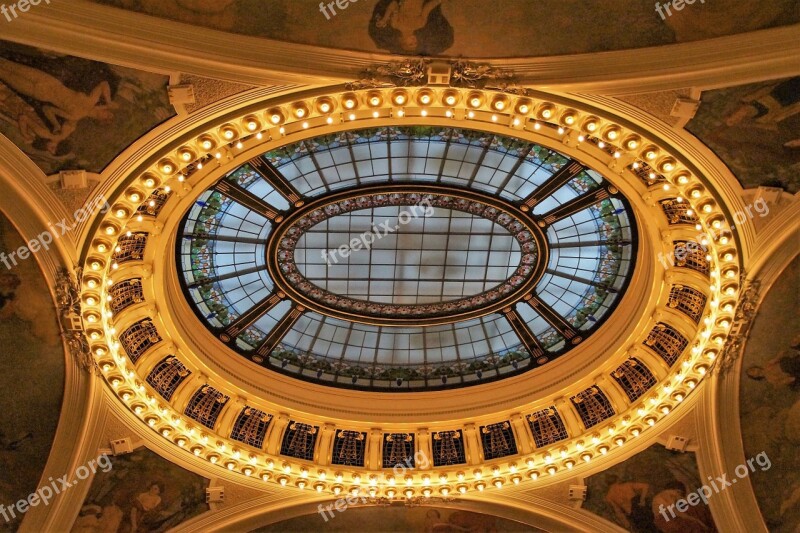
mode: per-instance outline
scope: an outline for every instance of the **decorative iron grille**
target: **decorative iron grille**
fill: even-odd
[[[144,216],[157,217],[163,207],[173,192],[166,192],[162,189],[156,189],[151,194],[137,209],[137,214]]]
[[[272,419],[272,415],[251,407],[244,407],[237,418],[230,436],[234,440],[244,443],[257,448],[261,448],[269,425]]]
[[[665,214],[670,225],[685,224],[695,225],[699,220],[696,214],[689,203],[685,201],[680,201],[676,198],[660,200],[661,207]]]
[[[318,426],[291,421],[284,434],[280,454],[310,461],[313,461],[314,450],[319,430]]]
[[[466,463],[466,459],[464,447],[462,431],[459,430],[434,432],[432,445],[434,466],[445,466]]]
[[[603,392],[596,386],[592,386],[572,397],[571,400],[586,428],[588,429],[609,418],[614,416],[615,412],[610,402]]]
[[[113,313],[117,313],[132,305],[140,303],[144,301],[142,284],[140,278],[135,278],[118,282],[113,285],[109,288],[109,295],[111,296],[110,307]]]
[[[679,333],[672,327],[665,323],[659,322],[654,327],[643,343],[654,351],[666,362],[671,366],[676,362],[688,344],[688,340]]]
[[[689,268],[708,276],[710,267],[706,252],[699,243],[692,241],[673,241],[674,247],[674,253],[675,263],[678,267]]]
[[[120,237],[117,243],[112,259],[119,264],[132,261],[138,261],[143,259],[144,252],[148,237],[148,233],[144,232],[134,232],[129,235],[127,234]]]
[[[623,363],[615,370],[611,374],[616,381],[624,390],[631,402],[638,399],[656,384],[656,378],[642,362],[635,358],[631,358]]]
[[[366,437],[366,433],[362,432],[345,430],[340,430],[336,432],[333,445],[333,453],[331,463],[337,465],[364,467],[364,461]]]
[[[169,401],[177,388],[191,373],[175,356],[170,355],[158,363],[149,374],[146,380],[164,399]]]
[[[415,446],[415,439],[414,434],[408,433],[389,433],[384,435],[384,444],[382,452],[383,459],[382,460],[383,468],[393,468],[397,465],[402,465],[407,468],[415,468],[415,462],[414,452]]]
[[[195,392],[190,400],[185,412],[187,416],[209,428],[213,429],[217,419],[222,409],[230,398],[209,385],[205,385]]]
[[[674,285],[671,289],[668,302],[668,306],[679,310],[691,318],[695,323],[699,323],[708,298],[700,291],[691,287],[680,285]]]
[[[536,412],[526,416],[531,429],[537,449],[568,438],[568,434],[562,419],[554,405],[550,407]]]
[[[119,337],[120,344],[133,363],[136,363],[141,356],[150,348],[162,340],[153,322],[149,319],[144,319],[135,323],[125,330]]]
[[[517,454],[517,449],[513,431],[509,422],[505,421],[480,427],[481,439],[485,461]]]

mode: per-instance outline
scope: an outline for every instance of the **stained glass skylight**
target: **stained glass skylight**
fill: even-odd
[[[438,388],[477,383],[537,367],[563,354],[598,328],[620,299],[630,276],[637,245],[631,206],[598,173],[553,150],[523,140],[459,128],[389,127],[345,132],[310,139],[272,150],[223,177],[218,184],[201,194],[185,216],[177,249],[184,288],[200,320],[219,338],[255,364],[323,383],[356,388],[411,390]]]

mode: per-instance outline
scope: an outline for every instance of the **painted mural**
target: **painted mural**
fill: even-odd
[[[30,257],[15,264],[7,258],[8,254],[22,246],[24,241],[5,216],[0,214],[0,260],[5,258],[8,263],[0,261],[0,383],[0,401],[4,407],[0,411],[0,503],[8,506],[32,493],[38,486],[51,449],[59,417],[64,385],[64,352],[60,336],[55,308],[46,283],[34,258]],[[9,520],[0,519],[0,531],[15,531],[19,525],[18,519],[8,516]]]
[[[800,77],[704,92],[701,99],[702,103],[696,115],[687,125],[687,129],[697,136],[715,152],[728,166],[745,188],[763,185],[782,187],[792,194],[800,189]]]
[[[132,10],[172,20],[235,33],[327,47],[383,53],[461,56],[475,58],[559,55],[636,48],[698,40],[800,22],[800,4],[792,0],[772,0],[768,2],[743,2],[739,0],[687,1],[681,10],[655,10],[654,3],[637,0],[505,0],[494,2],[482,0],[314,0],[189,0],[94,0],[99,3]],[[613,20],[615,24],[597,24],[598,20]]]
[[[167,95],[168,77],[111,65],[0,41],[0,132],[10,139],[48,174],[67,169],[83,169],[98,173],[122,150],[153,127],[174,114]]]
[[[131,454],[111,457],[112,467],[106,472],[98,471],[71,531],[75,533],[162,533],[208,510],[205,493],[208,484],[207,480],[168,461],[146,448],[139,448]]]
[[[701,502],[682,513],[676,511],[674,518],[667,510],[668,506],[697,490],[702,484],[694,454],[669,451],[658,443],[627,460],[590,477],[585,481],[588,489],[584,508],[634,533],[696,533],[716,531],[709,508]]]
[[[743,357],[740,396],[741,429],[745,455],[751,457],[764,451],[774,464],[768,476],[752,477],[751,482],[764,519],[770,532],[795,532],[800,530],[800,415],[800,257],[797,257],[781,275],[765,296],[752,327]]]
[[[389,533],[493,533],[497,532],[512,533],[533,533],[545,531],[522,523],[489,515],[453,509],[426,507],[386,506],[345,509],[346,513],[333,511],[333,516],[320,514],[306,515],[279,522],[255,530],[251,533],[305,533],[313,531],[336,532],[350,532],[355,531]]]

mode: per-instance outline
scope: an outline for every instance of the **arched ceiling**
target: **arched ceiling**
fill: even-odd
[[[173,512],[180,498],[195,507],[169,514],[170,525],[186,531],[274,523],[276,516],[308,515],[356,486],[376,512],[391,499],[399,521],[414,519],[415,506],[423,504],[428,525],[457,523],[464,508],[533,524],[541,512],[543,529],[613,530],[599,515],[624,526],[626,520],[602,506],[643,483],[662,493],[677,489],[647,476],[664,465],[684,492],[698,482],[692,453],[665,452],[684,436],[702,474],[722,475],[763,448],[779,465],[791,460],[791,400],[776,414],[762,403],[781,386],[790,390],[794,341],[774,358],[759,351],[770,330],[757,322],[741,371],[753,361],[770,369],[764,381],[743,377],[742,424],[768,420],[774,431],[744,430],[743,449],[729,409],[715,406],[717,390],[735,374],[716,373],[739,343],[740,315],[733,312],[744,273],[792,252],[796,201],[774,189],[743,191],[741,186],[770,185],[796,190],[796,145],[798,6],[788,1],[754,4],[696,1],[664,16],[641,2],[580,4],[509,1],[499,10],[471,0],[419,2],[351,0],[327,15],[313,1],[274,1],[267,11],[253,0],[221,2],[78,1],[32,5],[5,26],[9,40],[0,49],[0,175],[4,188],[1,203],[29,241],[58,220],[77,218],[61,241],[36,256],[52,281],[56,265],[85,266],[85,277],[74,277],[91,354],[79,342],[68,354],[98,360],[98,374],[84,372],[68,358],[64,421],[41,479],[70,472],[101,453],[122,453],[114,464],[134,481],[127,487],[100,475],[47,507],[30,508],[24,526],[37,530],[66,523],[111,525],[115,516],[137,521],[126,502],[167,507]],[[540,369],[468,388],[393,396],[318,386],[320,368],[290,361],[282,374],[260,367],[223,346],[215,328],[204,329],[185,301],[173,257],[181,219],[208,201],[205,191],[236,181],[239,211],[212,214],[245,218],[241,205],[268,206],[261,228],[292,215],[292,202],[314,202],[346,180],[363,177],[352,144],[338,161],[330,138],[373,126],[377,131],[403,124],[447,131],[455,120],[496,138],[521,136],[525,142],[585,163],[594,184],[618,186],[632,206],[613,205],[640,234],[641,246],[631,253],[632,288],[619,306],[629,321],[612,320],[575,349]],[[405,106],[370,104],[375,93],[386,102],[397,93],[392,86],[366,87],[353,113],[321,111],[321,101],[345,107],[347,87],[370,67],[413,54],[486,58],[517,75],[509,92],[487,90],[478,106],[457,99],[449,105],[445,87],[411,88],[415,101]],[[240,183],[244,161],[303,143],[296,156],[272,157],[288,183],[308,185],[298,197],[275,205]],[[743,483],[708,504],[719,529],[760,526],[750,485]],[[793,528],[797,479],[780,474],[791,491],[779,500],[767,492],[769,470],[751,481],[768,527]],[[711,243],[711,252],[668,266],[698,232],[735,226],[729,238]],[[402,143],[416,163],[448,164],[429,136]],[[768,297],[764,317],[777,316],[794,291],[792,266]],[[387,478],[393,460],[424,452],[407,465],[409,500]],[[114,207],[78,220],[74,209],[100,194]],[[550,203],[550,212],[584,199],[574,187]],[[512,329],[517,341],[536,347],[538,329]],[[480,192],[490,201],[520,202],[504,188]],[[202,502],[205,488],[224,487],[227,503]],[[426,291],[385,295],[367,288],[368,297],[428,299]],[[580,224],[608,223],[602,216],[549,230],[580,234]],[[484,169],[498,153],[467,148],[463,160],[477,154]],[[175,471],[175,484],[163,490],[150,479]],[[9,461],[30,439],[23,435],[7,444]],[[582,510],[574,510],[582,487],[595,488]],[[327,290],[340,280],[304,271]],[[308,230],[294,251],[315,251],[311,236]],[[487,246],[474,251],[514,258],[514,247],[502,252]],[[555,314],[540,325],[570,330]],[[352,237],[359,212],[351,212],[344,236]],[[564,319],[576,309],[559,291]],[[436,106],[420,105],[422,93],[435,95]],[[584,259],[559,255],[580,271]],[[585,125],[595,118],[602,127],[596,132]],[[624,94],[629,105],[604,94]],[[709,260],[710,276],[696,270]],[[347,297],[365,296],[348,285]],[[320,165],[327,153],[336,165]],[[283,118],[270,126],[276,108]],[[233,305],[234,314],[253,314]]]

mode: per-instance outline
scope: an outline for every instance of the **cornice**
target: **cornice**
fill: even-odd
[[[79,0],[63,0],[25,14],[4,28],[5,39],[119,65],[168,74],[178,71],[254,85],[268,85],[288,83],[334,83],[360,78],[359,73],[372,64],[388,62],[398,56],[332,49],[240,35],[202,28]],[[797,74],[797,57],[800,52],[800,24],[700,41],[629,50],[535,58],[497,58],[479,60],[514,71],[520,83],[552,90],[606,94],[640,93],[696,86],[736,85]]]

